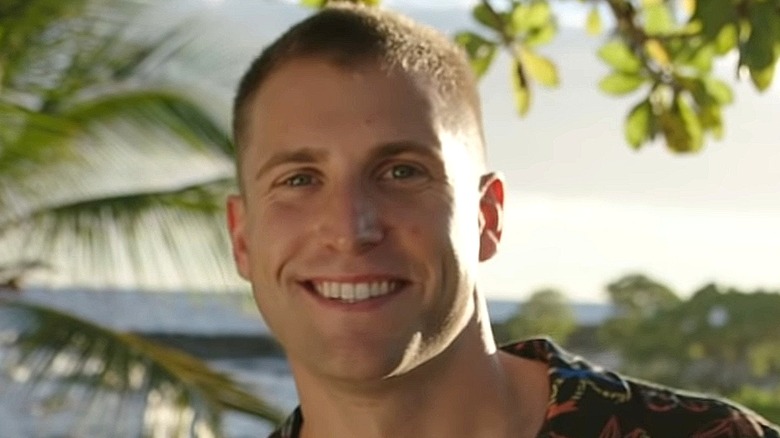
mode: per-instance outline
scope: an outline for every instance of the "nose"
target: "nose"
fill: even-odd
[[[347,187],[334,188],[329,194],[319,215],[321,219],[319,230],[324,243],[329,247],[340,252],[363,252],[380,243],[385,238],[385,230],[380,219],[378,202],[366,187],[357,184]]]

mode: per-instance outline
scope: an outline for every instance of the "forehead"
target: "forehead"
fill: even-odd
[[[316,144],[353,140],[384,142],[406,140],[435,141],[442,129],[436,95],[433,88],[410,74],[397,70],[380,68],[376,63],[366,63],[350,66],[338,65],[323,58],[304,58],[289,61],[278,67],[268,76],[246,108],[246,143],[250,148],[267,147],[269,143],[284,141],[309,142]],[[340,139],[332,138],[337,133]]]

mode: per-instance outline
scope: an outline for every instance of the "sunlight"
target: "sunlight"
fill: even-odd
[[[771,287],[777,284],[773,263],[780,249],[780,237],[774,231],[780,218],[780,210],[741,211],[695,208],[690,209],[583,199],[530,195],[514,192],[507,195],[505,230],[498,256],[480,269],[480,281],[485,293],[492,298],[521,299],[543,287],[557,287],[574,301],[603,302],[606,298],[602,291],[606,283],[628,272],[640,271],[662,280],[685,296],[708,281],[716,281],[742,288]],[[752,254],[747,260],[743,254]]]

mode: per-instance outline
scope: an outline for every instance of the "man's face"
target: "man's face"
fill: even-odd
[[[377,379],[406,372],[440,353],[456,338],[473,314],[474,277],[477,262],[493,254],[479,248],[491,231],[480,218],[480,182],[476,167],[458,130],[442,126],[433,93],[404,73],[382,71],[372,65],[345,69],[320,58],[291,60],[280,67],[265,82],[248,107],[242,166],[244,196],[229,199],[229,224],[239,273],[252,283],[256,302],[267,324],[283,346],[294,369],[338,379]]]

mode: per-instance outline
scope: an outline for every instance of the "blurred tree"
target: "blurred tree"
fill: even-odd
[[[192,30],[183,24],[163,32],[135,20],[146,8],[145,1],[115,0],[5,0],[0,3],[0,248],[0,277],[3,289],[23,290],[22,281],[29,268],[43,267],[71,275],[88,265],[88,276],[117,277],[116,266],[128,264],[138,280],[152,280],[179,273],[182,280],[205,266],[214,267],[229,262],[222,222],[223,195],[233,187],[232,147],[224,128],[206,110],[182,75],[171,75],[170,67],[186,64]],[[114,332],[46,308],[28,305],[7,296],[0,301],[3,363],[12,378],[33,386],[41,382],[62,388],[88,412],[101,412],[109,388],[122,406],[135,401],[144,407],[138,418],[145,436],[177,436],[199,430],[198,434],[218,434],[222,409],[240,410],[277,422],[280,416],[267,405],[195,359],[128,335]],[[153,420],[161,405],[177,420],[173,427]],[[80,421],[106,425],[115,423],[111,415],[85,415]],[[69,391],[77,380],[80,391]]]
[[[714,61],[736,53],[738,78],[749,76],[758,91],[766,91],[772,82],[780,49],[780,7],[775,0],[581,0],[582,7],[588,10],[585,27],[590,35],[608,34],[607,40],[597,54],[612,70],[598,85],[604,92],[618,96],[643,93],[626,117],[624,128],[627,143],[636,149],[659,138],[663,140],[670,151],[681,153],[697,152],[704,146],[706,134],[718,139],[725,133],[721,110],[733,101],[732,90],[727,84],[712,74]],[[484,27],[482,32],[462,31],[454,39],[466,49],[476,73],[481,76],[488,70],[497,52],[504,49],[512,59],[510,76],[518,113],[524,116],[531,107],[533,85],[555,88],[560,82],[556,64],[540,53],[540,48],[554,39],[558,30],[556,15],[550,0],[522,0],[498,1],[480,0],[473,9],[473,18]],[[301,0],[302,4],[317,7],[326,5],[328,0]],[[352,0],[353,3],[379,4],[379,0]],[[605,22],[612,27],[605,29]]]
[[[51,262],[52,268],[74,277],[115,279],[121,274],[111,269],[123,262],[132,265],[136,280],[163,281],[171,273],[160,269],[161,259],[174,266],[183,280],[208,266],[228,266],[221,218],[224,194],[233,187],[232,146],[225,131],[203,107],[193,85],[171,71],[186,66],[192,31],[183,24],[163,32],[157,26],[143,25],[133,18],[144,12],[143,1],[81,0],[64,2],[51,0],[6,0],[0,6],[0,234],[4,248],[13,248],[0,255],[0,264],[11,253],[11,262],[38,260]],[[195,243],[197,257],[183,257],[181,243]]]
[[[746,293],[732,289],[724,290],[714,285],[708,285],[693,294],[691,298],[642,318],[632,329],[630,337],[613,344],[625,359],[625,370],[642,377],[692,389],[729,394],[735,393],[744,387],[776,387],[780,382],[776,377],[780,369],[780,345],[776,342],[780,334],[780,294],[761,291]]]
[[[622,348],[637,341],[634,339],[641,334],[637,331],[644,321],[653,317],[660,312],[673,308],[681,302],[680,298],[668,287],[641,274],[627,275],[608,285],[607,290],[614,312],[613,316],[603,323],[599,330],[599,336],[604,344]]]
[[[673,380],[680,367],[679,358],[665,356],[659,357],[655,355],[659,339],[654,331],[648,332],[648,322],[682,303],[677,295],[666,286],[641,274],[627,275],[608,285],[607,290],[614,312],[613,316],[606,320],[598,330],[598,335],[604,345],[616,349],[624,357],[623,371],[647,379],[669,383]]]
[[[572,307],[563,293],[553,289],[544,289],[533,293],[528,300],[519,305],[517,313],[505,322],[500,332],[509,339],[518,339],[542,336],[549,336],[557,342],[563,344],[578,326]]]

